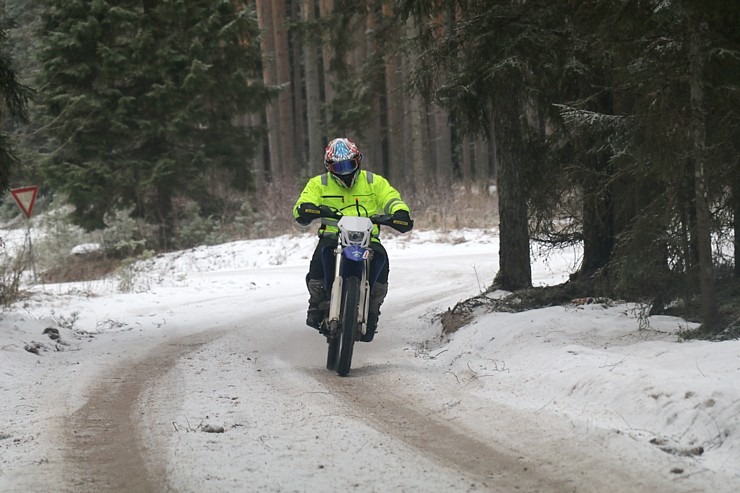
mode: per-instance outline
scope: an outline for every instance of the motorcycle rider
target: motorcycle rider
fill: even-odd
[[[335,138],[328,143],[324,155],[324,165],[327,172],[309,179],[293,209],[293,216],[299,224],[306,226],[315,219],[322,219],[318,232],[319,241],[312,257],[306,279],[309,297],[306,325],[318,329],[328,310],[328,299],[324,281],[322,253],[326,247],[335,248],[338,241],[337,219],[322,217],[319,208],[326,207],[340,211],[342,215],[367,216],[389,214],[393,217],[392,227],[404,234],[413,228],[409,207],[403,202],[399,193],[383,176],[359,168],[363,157],[355,144],[347,138]],[[381,306],[387,294],[389,267],[386,252],[379,239],[379,225],[374,225],[370,247],[374,251],[371,263],[371,272],[378,277],[372,285],[369,302],[366,332],[361,341],[371,342],[376,331]]]

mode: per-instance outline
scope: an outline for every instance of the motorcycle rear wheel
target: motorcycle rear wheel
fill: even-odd
[[[358,318],[359,302],[360,280],[356,277],[350,277],[344,280],[343,287],[343,301],[341,311],[341,345],[339,353],[339,358],[336,370],[340,376],[346,376],[350,370],[354,344],[356,338]]]

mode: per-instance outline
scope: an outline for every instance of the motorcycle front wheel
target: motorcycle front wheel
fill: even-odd
[[[354,344],[357,330],[359,302],[360,280],[356,277],[350,277],[344,280],[343,287],[343,297],[341,311],[341,333],[339,337],[341,341],[339,353],[339,358],[336,370],[340,376],[346,376],[350,370]]]
[[[339,360],[340,345],[341,335],[336,331],[331,331],[329,333],[334,335],[327,336],[328,347],[326,368],[331,371],[336,371]]]

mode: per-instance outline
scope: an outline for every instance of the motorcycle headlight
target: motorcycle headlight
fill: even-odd
[[[347,233],[348,242],[353,243],[360,243],[363,241],[364,237],[364,233],[362,232],[355,231],[351,231]]]

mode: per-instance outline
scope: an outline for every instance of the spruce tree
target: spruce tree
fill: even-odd
[[[118,209],[133,209],[134,214],[159,227],[156,247],[168,248],[174,233],[175,199],[182,196],[197,201],[205,213],[213,213],[214,198],[206,194],[206,179],[213,170],[225,170],[232,174],[235,186],[249,186],[248,162],[255,149],[256,133],[240,124],[244,115],[261,110],[272,93],[259,82],[260,64],[256,19],[251,7],[230,1],[195,0],[186,2],[174,1],[43,0],[42,53],[43,72],[41,84],[44,90],[49,138],[53,141],[44,168],[52,185],[65,192],[75,207],[74,221],[88,229],[103,228],[106,214]]]
[[[510,290],[531,287],[529,218],[530,214],[530,193],[539,177],[543,177],[548,160],[546,150],[547,129],[551,118],[553,93],[557,85],[559,50],[562,40],[563,5],[559,2],[532,1],[524,2],[497,1],[483,2],[461,2],[451,0],[438,2],[399,2],[401,11],[427,27],[419,38],[422,61],[416,75],[416,88],[451,112],[460,130],[468,136],[495,134],[495,142],[500,234],[499,271],[494,281],[494,287]],[[444,19],[454,23],[454,29],[445,32]]]
[[[27,122],[27,106],[32,93],[31,89],[20,81],[11,52],[11,47],[8,40],[8,32],[13,26],[12,20],[8,19],[5,12],[0,8],[0,116],[3,122],[3,129],[10,129],[14,124]],[[18,162],[9,134],[10,130],[1,130],[0,135],[0,192],[8,188],[12,174]]]
[[[712,288],[713,255],[711,239],[736,221],[738,198],[737,134],[738,124],[738,9],[719,0],[703,2],[650,0],[637,2],[584,1],[473,2],[452,0],[429,3],[399,2],[404,13],[431,26],[421,38],[422,69],[417,75],[417,89],[444,104],[469,133],[487,133],[486,126],[492,125],[497,148],[501,229],[501,270],[496,279],[521,271],[522,262],[507,257],[506,252],[523,252],[529,242],[515,242],[529,222],[540,239],[556,242],[584,240],[583,279],[597,276],[612,283],[603,287],[623,296],[652,298],[657,308],[680,295],[691,301],[700,290],[706,328],[715,325]],[[442,37],[438,19],[445,17],[455,20],[454,34]],[[516,282],[505,281],[500,287],[519,287]],[[573,213],[572,204],[581,204],[581,211]]]
[[[13,21],[13,25],[9,32],[9,42],[10,54],[17,63],[19,81],[27,87],[35,87],[35,82],[39,72],[39,65],[36,55],[39,51],[40,42],[38,38],[39,18],[40,7],[37,0],[8,0],[5,2],[7,18]],[[18,159],[18,164],[14,169],[11,180],[16,183],[44,185],[39,168],[39,153],[44,151],[44,142],[40,135],[39,129],[40,125],[38,98],[33,91],[27,105],[28,121],[21,125],[7,125]]]
[[[573,28],[594,47],[583,52],[604,62],[604,82],[583,93],[576,109],[564,108],[563,115],[572,133],[594,142],[593,148],[607,151],[608,170],[600,189],[612,199],[615,248],[608,265],[614,286],[622,296],[652,298],[654,311],[660,311],[666,302],[681,296],[690,302],[700,292],[704,325],[709,329],[716,325],[717,318],[713,290],[713,260],[711,236],[721,234],[720,213],[738,168],[733,135],[737,130],[738,100],[728,74],[738,74],[738,13],[724,2],[652,1],[624,4],[598,0],[580,5]],[[601,108],[586,106],[599,98],[599,94],[608,94],[610,103]]]

